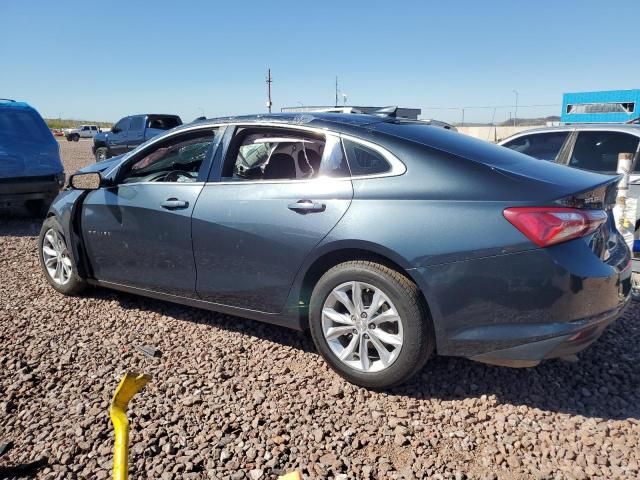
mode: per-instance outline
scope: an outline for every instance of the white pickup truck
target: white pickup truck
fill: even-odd
[[[97,125],[80,125],[79,127],[71,129],[65,129],[64,132],[65,136],[68,141],[79,141],[80,138],[93,138],[97,133],[101,131]]]

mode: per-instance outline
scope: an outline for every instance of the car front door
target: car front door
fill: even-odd
[[[260,127],[238,127],[230,140],[219,177],[205,185],[194,210],[192,233],[197,275],[197,291],[202,299],[219,304],[271,313],[281,312],[295,276],[306,256],[331,230],[346,212],[352,200],[353,190],[340,139],[334,135],[307,130]]]
[[[86,252],[95,277],[98,281],[183,296],[195,296],[195,269],[191,239],[191,216],[208,174],[212,156],[219,142],[218,129],[209,127],[173,134],[154,143],[136,154],[119,168],[112,187],[104,188],[89,193],[83,203],[81,226]]]
[[[128,131],[127,142],[127,149],[131,150],[143,143],[144,139],[144,132],[145,116],[140,115],[130,117],[130,122]]]
[[[127,137],[130,121],[130,117],[125,117],[116,123],[108,135],[108,143],[112,156],[120,155],[127,152]]]

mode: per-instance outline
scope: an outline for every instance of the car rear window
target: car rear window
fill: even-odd
[[[182,124],[180,118],[173,116],[148,116],[147,128],[163,130],[169,130],[178,126]]]
[[[29,109],[19,109],[12,107],[0,108],[0,135],[23,139],[27,139],[33,141],[50,142],[55,141],[44,121],[37,112]]]

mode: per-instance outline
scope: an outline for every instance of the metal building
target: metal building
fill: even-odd
[[[617,90],[588,92],[564,93],[563,100],[561,122],[566,123],[622,123],[634,121],[640,118],[640,88],[631,90]]]

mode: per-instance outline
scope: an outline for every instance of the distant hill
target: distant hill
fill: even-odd
[[[91,120],[83,120],[61,119],[48,119],[44,118],[45,122],[50,129],[58,129],[73,128],[79,125],[85,124],[92,125],[97,125],[102,128],[103,127],[111,127],[113,123],[107,122],[103,122]]]
[[[546,116],[548,117],[536,118],[516,118],[516,125],[521,126],[536,126],[545,125],[549,122],[560,122],[560,116]],[[498,124],[498,125],[503,126],[509,126],[513,125],[513,119],[511,119]]]

